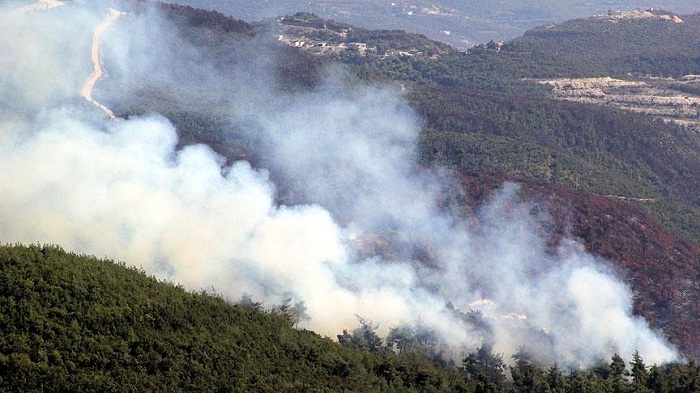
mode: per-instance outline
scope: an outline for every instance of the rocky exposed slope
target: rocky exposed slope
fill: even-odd
[[[618,109],[647,114],[667,121],[689,126],[700,129],[700,95],[693,92],[700,91],[700,77],[693,75],[688,75],[680,79],[662,78],[635,80],[625,80],[608,77],[599,78],[557,79],[540,80],[539,82],[552,87],[552,96],[558,99],[613,107]]]

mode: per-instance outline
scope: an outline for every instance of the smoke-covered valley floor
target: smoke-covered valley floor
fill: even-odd
[[[517,184],[505,184],[477,214],[456,213],[450,207],[461,195],[446,172],[417,166],[416,149],[421,122],[392,87],[355,86],[338,68],[326,69],[323,82],[309,91],[276,89],[278,54],[263,37],[218,41],[215,56],[194,44],[155,8],[142,6],[120,10],[128,13],[100,35],[99,56],[110,78],[96,81],[94,99],[122,116],[114,121],[80,95],[93,71],[93,33],[111,13],[107,6],[72,2],[51,8],[34,7],[30,12],[12,12],[28,5],[18,1],[0,9],[0,24],[7,33],[0,36],[0,182],[0,238],[3,242],[50,243],[75,251],[127,261],[160,278],[177,282],[193,290],[212,288],[234,302],[246,293],[268,305],[303,301],[310,319],[303,326],[330,336],[356,324],[356,314],[379,325],[380,333],[400,324],[420,322],[432,328],[443,344],[460,352],[491,339],[496,350],[509,356],[519,345],[527,347],[539,360],[587,366],[616,352],[627,358],[637,349],[650,364],[676,360],[676,350],[641,318],[632,315],[632,293],[606,266],[571,239],[555,250],[548,249],[542,228],[525,203],[519,201]],[[144,101],[144,91],[179,109],[214,113],[232,128],[213,131],[256,152],[254,165],[244,160],[229,163],[202,143],[179,148],[177,129],[159,113],[132,116],[124,110]],[[488,327],[470,323],[464,313],[479,308]],[[283,188],[304,203],[282,204],[278,195]],[[215,32],[202,31],[200,37],[217,40]]]

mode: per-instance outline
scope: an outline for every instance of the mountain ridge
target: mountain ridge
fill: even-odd
[[[465,49],[480,43],[512,39],[535,27],[596,14],[605,14],[611,10],[630,11],[634,9],[647,9],[660,6],[656,3],[633,1],[578,2],[564,6],[555,1],[535,2],[502,1],[497,4],[488,2],[475,2],[467,3],[444,0],[429,1],[425,0],[408,1],[400,0],[385,2],[369,0],[346,2],[315,0],[301,4],[295,1],[272,2],[268,0],[251,5],[244,1],[228,2],[213,0],[177,0],[173,3],[193,5],[199,8],[216,10],[240,19],[254,21],[302,11],[314,13],[328,19],[333,19],[371,29],[399,29],[422,34],[436,40],[448,43],[460,49]],[[679,14],[690,14],[700,11],[695,1],[671,0],[661,6]]]

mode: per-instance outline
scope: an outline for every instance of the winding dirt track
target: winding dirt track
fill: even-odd
[[[114,23],[119,18],[126,15],[126,13],[110,8],[110,14],[99,24],[95,28],[93,35],[92,50],[91,55],[93,66],[93,71],[81,88],[81,95],[87,100],[92,103],[105,112],[106,115],[111,119],[116,119],[116,117],[112,111],[103,104],[94,99],[92,93],[96,82],[104,76],[104,72],[100,61],[99,52],[101,37]]]
[[[93,90],[96,82],[105,76],[100,60],[100,43],[102,35],[113,25],[116,20],[123,16],[127,13],[109,8],[110,14],[96,26],[93,34],[93,38],[91,54],[91,58],[93,65],[93,71],[80,89],[81,94],[84,98],[98,107],[111,119],[117,119],[112,111],[103,104],[97,101],[93,97]],[[65,2],[58,0],[39,0],[34,3],[4,12],[0,12],[0,18],[5,18],[16,17],[37,11],[49,9],[65,5]]]

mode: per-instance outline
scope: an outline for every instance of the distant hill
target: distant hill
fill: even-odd
[[[556,56],[564,61],[585,62],[590,76],[618,75],[623,76],[630,74],[635,77],[649,76],[678,78],[684,75],[695,74],[700,67],[700,52],[695,44],[700,28],[700,14],[683,16],[662,10],[653,11],[613,12],[595,17],[583,18],[537,28],[509,42],[507,50],[513,53],[527,52],[535,56],[545,55]]]
[[[694,0],[670,0],[660,4],[653,1],[638,1],[626,0],[579,2],[568,4],[556,1],[501,1],[497,2],[483,1],[426,0],[410,1],[403,0],[387,1],[368,0],[356,1],[337,1],[317,0],[307,1],[291,0],[277,1],[263,0],[252,3],[247,1],[201,0],[172,0],[173,3],[192,5],[198,8],[215,10],[249,22],[299,12],[311,12],[328,19],[333,19],[372,29],[397,29],[424,34],[433,39],[448,43],[458,48],[465,48],[492,40],[504,40],[516,37],[533,27],[596,14],[603,14],[610,10],[630,11],[637,8],[645,9],[659,7],[681,14],[700,12],[700,7]]]

